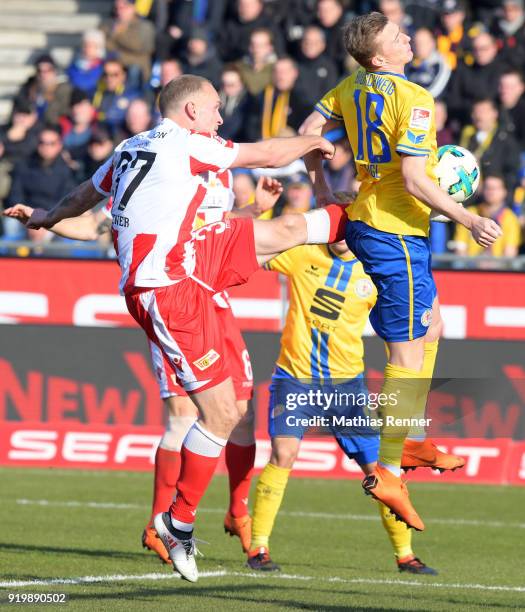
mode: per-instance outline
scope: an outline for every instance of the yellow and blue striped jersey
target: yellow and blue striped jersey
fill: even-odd
[[[290,304],[281,340],[281,350],[276,364],[295,378],[304,379],[347,379],[355,377],[364,371],[362,334],[371,308],[375,303],[377,295],[376,288],[364,271],[361,263],[350,253],[343,257],[335,256],[326,245],[307,245],[297,247],[283,253],[266,264],[266,268],[288,275],[290,283]]]
[[[406,191],[401,172],[401,154],[427,157],[426,172],[435,182],[434,169],[437,163],[437,148],[433,98],[425,89],[407,80],[404,75],[384,72],[367,72],[364,68],[360,68],[330,91],[317,103],[315,109],[328,119],[343,121],[352,148],[361,186],[357,198],[347,209],[350,220],[359,220],[379,230],[395,234],[428,236],[430,208]]]

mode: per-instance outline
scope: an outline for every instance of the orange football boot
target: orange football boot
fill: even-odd
[[[142,543],[143,547],[155,552],[162,561],[167,564],[172,564],[171,560],[164,544],[158,535],[156,530],[148,525],[144,530],[142,536]]]
[[[414,470],[419,467],[428,467],[433,469],[437,469],[441,472],[448,470],[455,470],[464,466],[465,462],[464,458],[450,454],[442,452],[428,439],[421,441],[406,439],[404,443],[401,465],[405,471]]]
[[[419,531],[423,531],[425,527],[423,523],[410,501],[407,489],[401,478],[396,476],[386,468],[378,464],[371,474],[365,477],[362,482],[362,486],[366,494],[370,495],[387,506],[396,517],[399,520],[403,521],[408,527],[413,528]]]
[[[240,539],[243,552],[248,553],[250,549],[251,541],[251,518],[248,514],[238,518],[233,517],[228,510],[225,516],[224,523],[224,529],[225,533],[229,533],[231,537],[238,536]]]

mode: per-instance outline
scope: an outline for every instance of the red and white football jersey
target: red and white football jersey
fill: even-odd
[[[203,225],[220,221],[224,219],[224,215],[232,210],[234,205],[234,195],[232,187],[233,181],[231,170],[227,170],[219,173],[210,171],[205,172],[200,175],[207,189],[206,195],[202,203],[197,212],[197,217],[195,227],[196,229]]]
[[[206,198],[207,186],[200,174],[207,172],[222,173],[233,164],[238,152],[238,145],[213,135],[186,130],[169,119],[164,120],[150,131],[141,133],[119,144],[111,158],[99,168],[92,178],[94,187],[103,195],[112,197],[112,230],[114,243],[122,273],[120,287],[121,293],[128,293],[136,287],[158,287],[171,285],[191,275],[195,266],[195,254],[191,231],[197,211]]]

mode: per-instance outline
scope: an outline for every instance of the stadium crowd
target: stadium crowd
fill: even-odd
[[[50,208],[76,184],[91,176],[117,143],[152,126],[159,118],[156,102],[160,88],[176,76],[187,72],[207,77],[221,93],[223,122],[219,133],[225,138],[245,142],[295,133],[321,96],[356,68],[344,50],[340,28],[351,15],[380,10],[412,37],[414,56],[406,77],[428,89],[435,98],[438,146],[455,143],[470,149],[478,159],[484,181],[475,202],[479,214],[496,219],[504,231],[490,255],[514,257],[520,251],[525,225],[525,15],[523,0],[405,0],[115,0],[112,18],[102,24],[99,30],[86,31],[71,65],[61,71],[50,52],[34,60],[35,72],[14,97],[11,119],[0,130],[0,195],[4,208],[21,201],[33,207]],[[273,213],[308,210],[313,204],[312,190],[301,161],[279,174],[286,188]],[[327,163],[326,170],[333,192],[354,192],[357,188],[352,154],[342,128],[329,134],[337,146],[336,156]],[[475,256],[483,252],[461,229],[433,222],[431,234],[433,252]],[[234,179],[237,207],[252,201],[258,175],[250,171],[236,170]],[[24,228],[16,220],[3,218],[1,240],[26,238]],[[29,240],[48,241],[53,236],[45,230],[29,230]]]

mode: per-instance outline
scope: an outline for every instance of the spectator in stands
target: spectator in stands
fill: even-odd
[[[503,0],[471,0],[470,4],[473,12],[473,16],[474,20],[484,24],[490,24],[493,20],[495,14],[501,11]]]
[[[86,157],[84,158],[82,166],[84,174],[81,180],[86,180],[92,176],[95,172],[105,161],[112,154],[114,147],[114,143],[110,133],[104,126],[96,125],[93,130],[88,144]]]
[[[148,21],[140,18],[136,13],[134,0],[114,0],[115,18],[103,24],[102,29],[106,36],[106,46],[108,52],[115,53],[127,69],[130,79],[130,85],[138,87],[147,83],[149,79],[151,70],[151,59],[155,46],[155,33],[153,25]]]
[[[501,75],[499,83],[498,91],[501,108],[500,112],[501,122],[505,129],[514,135],[520,146],[521,151],[525,152],[525,85],[522,73],[516,70],[508,70]]]
[[[151,129],[152,125],[152,115],[149,104],[144,100],[139,98],[130,102],[126,115],[124,126],[116,132],[114,139],[115,144],[119,144],[123,140],[145,131]]]
[[[286,182],[283,197],[284,205],[279,213],[278,207],[275,211],[275,214],[300,213],[306,212],[312,208],[314,201],[312,185],[306,173],[296,173],[290,177]]]
[[[233,183],[232,187],[235,197],[235,206],[238,208],[242,208],[254,202],[255,190],[256,185],[252,174],[250,170],[236,169],[233,172]]]
[[[175,78],[182,75],[183,71],[182,64],[178,60],[174,58],[170,58],[162,62],[160,68],[160,83],[161,87],[162,87]]]
[[[503,0],[503,10],[501,18],[495,20],[492,30],[497,41],[502,56],[508,64],[522,70],[525,66],[525,14],[523,0]]]
[[[336,85],[338,80],[338,71],[336,66],[332,59],[326,55],[326,39],[324,31],[317,26],[313,25],[306,28],[300,46],[300,50],[298,62],[299,74],[299,84],[302,89],[307,95],[312,106],[328,91]]]
[[[464,61],[469,65],[473,60],[471,53],[471,39],[468,34],[469,26],[465,23],[466,13],[464,5],[461,0],[444,0],[441,10],[441,23],[440,32],[437,38],[437,48],[444,57],[451,70],[455,70],[459,62]]]
[[[104,64],[104,68],[103,77],[99,83],[97,90],[93,99],[93,103],[97,113],[97,121],[106,124],[112,133],[124,124],[126,112],[131,101],[139,96],[139,92],[135,89],[131,88],[127,85],[127,76],[125,67],[119,60],[113,59],[108,59]]]
[[[159,34],[157,38],[156,51],[157,56],[161,61],[173,57],[179,56],[183,51],[186,45],[188,32],[195,26],[205,27],[210,35],[210,42],[215,43],[218,39],[223,26],[227,0],[186,0],[182,2],[170,2],[167,29]]]
[[[35,107],[26,101],[18,101],[14,106],[10,123],[6,126],[0,127],[0,158],[13,164],[21,160],[28,159],[32,154],[36,152],[38,141],[38,136],[42,126],[39,122],[37,113]]]
[[[405,12],[404,6],[401,0],[379,0],[379,11],[385,15],[390,20],[400,27],[404,32],[412,37],[415,31],[413,21],[410,15]]]
[[[305,28],[312,24],[312,14],[315,14],[317,4],[317,0],[289,0],[285,5],[287,9],[284,14],[282,28],[290,48],[295,56],[299,43],[303,36]]]
[[[36,75],[30,78],[22,87],[16,97],[16,102],[24,102],[35,106],[39,119],[46,123],[57,123],[60,116],[69,113],[72,86],[65,78],[59,75],[53,58],[48,54],[43,54],[35,60]]]
[[[521,243],[520,254],[525,254],[525,168],[522,167],[520,171],[520,183],[513,193],[511,208],[518,219],[521,229]]]
[[[517,182],[520,164],[520,153],[519,146],[515,138],[498,123],[498,110],[495,102],[491,98],[476,101],[472,109],[472,125],[465,126],[461,132],[460,145],[471,151],[477,159],[480,166],[482,175],[493,173],[501,174],[504,178],[508,190],[513,190]]]
[[[271,83],[273,67],[276,60],[276,56],[273,44],[273,36],[271,30],[264,28],[253,30],[250,36],[249,53],[240,61],[235,64],[236,67],[249,94],[254,95],[258,95]]]
[[[319,26],[324,32],[327,46],[326,53],[336,65],[337,69],[341,75],[344,71],[345,60],[347,53],[344,47],[341,30],[345,22],[344,8],[341,0],[318,0],[315,25]]]
[[[311,106],[303,91],[297,87],[298,70],[294,60],[289,57],[282,57],[275,64],[272,76],[272,83],[259,96],[251,98],[247,113],[245,138],[250,141],[282,135],[289,127],[296,131],[299,127],[311,110]]]
[[[447,99],[450,115],[459,120],[463,124],[467,122],[472,105],[476,99],[495,97],[501,75],[506,70],[506,65],[498,56],[498,48],[495,39],[488,33],[484,32],[477,35],[473,41],[474,64],[468,67],[464,62],[459,65],[451,80],[449,93]]]
[[[507,194],[504,177],[496,173],[489,173],[484,178],[482,195],[483,199],[479,205],[468,207],[471,211],[481,216],[495,220],[501,227],[503,234],[489,249],[485,249],[477,244],[472,238],[468,230],[462,226],[457,225],[454,240],[456,254],[472,256],[485,255],[512,257],[517,255],[520,243],[521,228],[517,217],[506,204]]]
[[[220,84],[220,77],[222,70],[222,61],[218,58],[216,50],[209,45],[209,36],[207,30],[202,27],[194,27],[189,34],[186,51],[184,55],[182,64],[184,72],[203,77],[211,81],[214,87],[218,88]]]
[[[160,112],[158,108],[158,99],[162,87],[172,80],[182,75],[183,71],[181,62],[174,58],[161,61],[159,68],[159,82],[158,86],[143,94],[143,98],[147,101],[151,109],[154,124],[158,123],[161,119]]]
[[[218,131],[223,138],[238,141],[243,131],[246,118],[248,100],[248,96],[239,72],[235,66],[231,65],[225,67],[222,73],[221,80],[222,84],[219,90],[219,94],[221,101],[221,114],[224,122]]]
[[[84,33],[80,53],[76,56],[66,72],[70,82],[73,86],[84,91],[91,97],[92,97],[96,89],[97,84],[103,73],[103,63],[105,56],[105,38],[104,33],[100,30],[90,30]]]
[[[6,201],[7,206],[11,206],[17,203],[25,203],[34,208],[42,208],[48,210],[77,185],[72,172],[62,157],[63,144],[59,128],[47,126],[40,132],[37,153],[27,160],[17,163],[13,171],[12,183],[10,191]],[[49,239],[50,233],[45,230],[29,230],[30,238],[38,241]]]
[[[440,147],[449,144],[453,144],[455,141],[455,137],[454,133],[447,123],[448,115],[446,103],[442,100],[435,100],[435,119],[437,142],[438,147]]]
[[[14,106],[10,123],[0,129],[0,203],[7,195],[11,185],[11,172],[15,164],[28,158],[36,152],[39,133],[41,128],[35,108],[25,101],[20,101]]]
[[[418,29],[425,28],[435,32],[439,22],[441,0],[408,0],[405,5],[406,14],[411,18],[412,26],[416,32]]]
[[[332,193],[342,192],[347,193],[351,193],[355,191],[354,179],[356,175],[352,152],[348,139],[344,137],[334,143],[336,147],[334,157],[325,164],[325,174]]]
[[[446,62],[444,57],[436,48],[436,39],[430,30],[422,28],[416,31],[413,41],[414,58],[407,68],[406,73],[407,78],[428,90],[431,95],[435,98],[439,97],[444,91],[452,74]]]
[[[272,33],[272,38],[275,49],[278,55],[285,49],[280,31],[276,26],[271,18],[264,13],[264,5],[262,0],[237,0],[237,13],[234,17],[227,20],[223,25],[219,41],[219,49],[221,57],[224,61],[233,62],[238,60],[248,54],[251,34],[255,29],[269,29]]]
[[[79,165],[87,153],[87,148],[95,122],[96,112],[87,94],[81,90],[75,90],[72,95],[71,100],[71,111],[68,116],[61,117],[60,121],[60,125],[62,132],[64,149],[72,163],[71,166],[74,170],[79,170]]]

